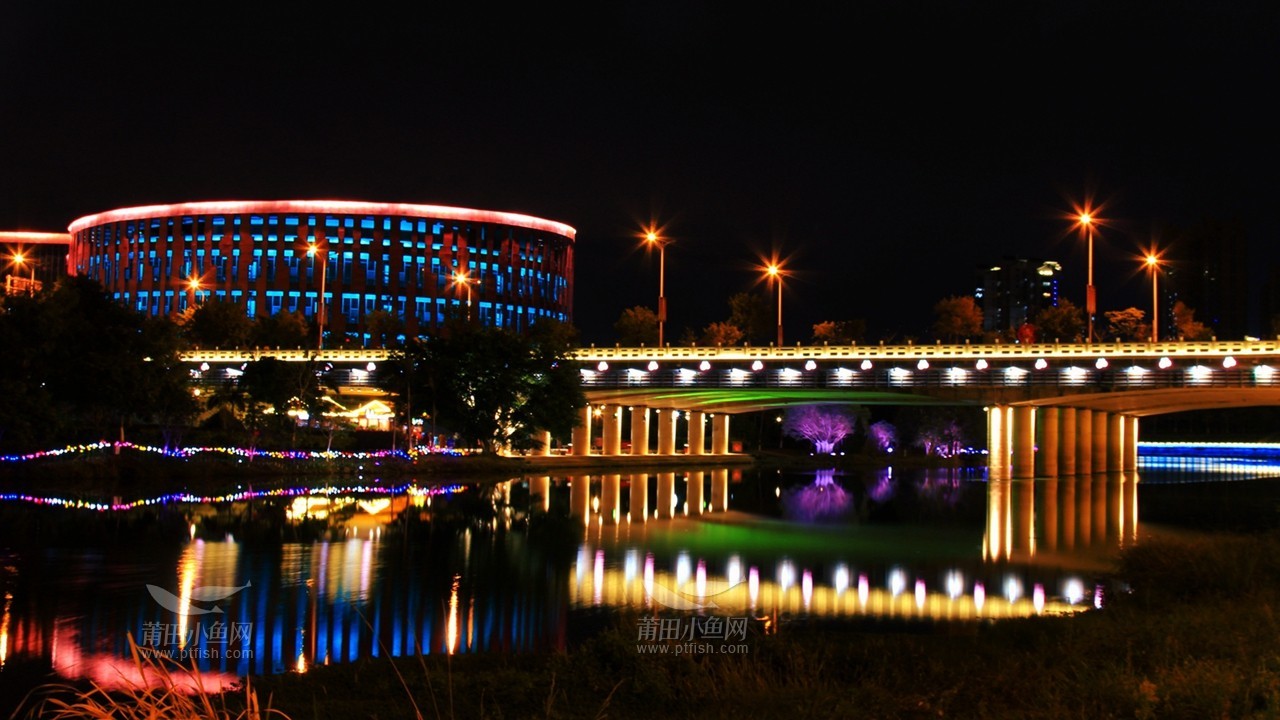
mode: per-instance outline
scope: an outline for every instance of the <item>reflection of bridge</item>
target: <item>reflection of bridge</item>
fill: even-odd
[[[975,405],[988,408],[988,446],[993,472],[1020,477],[1070,475],[1135,469],[1139,417],[1180,411],[1258,405],[1280,405],[1280,341],[1215,341],[1169,343],[820,346],[716,348],[584,348],[576,352],[589,402],[571,441],[575,455],[591,454],[592,425],[599,423],[602,455],[624,454],[623,427],[629,429],[629,455],[677,455],[677,423],[686,422],[687,455],[729,453],[729,419],[735,414],[796,404]],[[338,350],[330,351],[195,351],[186,356],[197,382],[223,382],[246,361],[270,355],[285,360],[317,361],[343,387],[370,390],[373,369],[390,355],[387,350]]]

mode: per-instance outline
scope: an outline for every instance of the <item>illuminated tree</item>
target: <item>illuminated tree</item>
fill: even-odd
[[[828,321],[821,322],[813,326],[813,342],[818,343],[826,343],[832,345],[847,345],[862,341],[866,332],[866,321],[860,320]]]
[[[960,340],[980,337],[982,333],[983,319],[982,312],[972,296],[952,296],[939,301],[934,307],[936,317],[933,327],[936,338],[955,343]]]
[[[704,329],[698,343],[705,346],[723,346],[727,347],[736,345],[743,340],[743,331],[738,327],[728,322],[713,322]]]
[[[1214,334],[1212,330],[1194,318],[1195,311],[1187,306],[1181,301],[1176,301],[1173,308],[1173,314],[1176,328],[1181,339],[1189,341],[1210,340]]]
[[[786,436],[812,441],[816,453],[829,454],[848,436],[856,431],[861,421],[859,415],[851,409],[843,406],[826,406],[806,405],[787,408],[782,430]]]
[[[1110,331],[1114,339],[1125,342],[1140,342],[1150,338],[1150,326],[1144,322],[1145,314],[1143,310],[1133,307],[1122,310],[1104,312]]]
[[[868,441],[872,448],[879,452],[886,453],[892,452],[897,444],[897,429],[893,424],[887,421],[879,421],[870,425],[868,429]]]
[[[657,314],[648,307],[640,306],[624,309],[619,318],[614,324],[614,329],[617,335],[617,341],[624,346],[656,345],[658,338],[658,321]]]
[[[1048,306],[1041,308],[1031,320],[1032,324],[1037,328],[1037,334],[1040,342],[1077,342],[1085,333],[1086,321],[1082,310],[1072,304],[1069,300],[1061,298],[1056,306]]]

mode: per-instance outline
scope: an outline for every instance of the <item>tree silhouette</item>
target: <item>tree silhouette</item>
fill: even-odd
[[[933,327],[935,336],[939,339],[951,342],[978,337],[982,335],[983,315],[972,296],[952,296],[941,300],[933,306],[936,317]]]
[[[1056,306],[1047,306],[1040,309],[1030,321],[1037,329],[1037,334],[1040,342],[1076,342],[1080,340],[1086,328],[1086,322],[1082,310],[1072,304],[1069,300],[1061,298]]]
[[[658,320],[656,313],[648,307],[640,306],[624,309],[614,326],[618,344],[625,346],[656,345],[658,338],[657,324]]]

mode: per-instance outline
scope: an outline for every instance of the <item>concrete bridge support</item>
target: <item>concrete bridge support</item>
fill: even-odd
[[[1121,470],[1125,448],[1125,427],[1127,419],[1124,415],[1112,414],[1107,414],[1107,460],[1106,467],[1108,472],[1117,472]]]
[[[675,454],[676,450],[675,444],[676,436],[676,420],[680,411],[664,409],[658,409],[657,454],[667,456]]]
[[[591,434],[593,407],[588,404],[579,410],[579,422],[573,429],[572,433],[573,455],[578,456],[590,455],[591,446]]]
[[[1012,435],[1013,439],[1012,458],[1012,478],[1034,478],[1035,462],[1035,452],[1034,445],[1036,408],[1029,406],[1019,406],[1013,409],[1013,416]]]
[[[535,446],[533,450],[533,454],[541,456],[547,456],[551,455],[551,447],[552,437],[550,431],[538,431],[534,433]]]
[[[1061,409],[1055,407],[1037,408],[1037,427],[1038,447],[1036,453],[1036,468],[1035,475],[1041,477],[1057,477],[1058,473],[1059,449],[1061,438]]]
[[[712,453],[718,455],[729,453],[729,422],[730,416],[725,413],[720,413],[713,416],[712,421]]]
[[[1087,475],[1093,473],[1093,458],[1091,450],[1093,433],[1093,411],[1081,408],[1076,411],[1076,473],[1080,475]]]
[[[988,465],[991,476],[999,478],[1008,478],[1010,473],[1010,456],[1011,448],[1010,441],[1011,407],[998,405],[989,407],[987,411]]]
[[[631,411],[630,440],[631,444],[630,455],[649,455],[649,429],[650,409],[646,407],[632,407]]]
[[[705,413],[698,411],[689,411],[689,418],[688,441],[688,455],[701,455],[705,454]]]
[[[578,475],[569,477],[570,491],[570,516],[581,520],[585,525],[589,523],[590,509],[590,475]]]
[[[1133,471],[1137,469],[1137,459],[1138,455],[1137,451],[1139,434],[1139,421],[1137,417],[1133,416],[1127,416],[1125,427],[1125,441],[1124,456],[1122,464],[1122,470],[1127,471]]]
[[[603,415],[603,455],[614,456],[621,454],[621,432],[622,406],[612,405],[605,407]]]
[[[1108,427],[1108,413],[1095,410],[1092,414],[1091,461],[1092,472],[1096,473],[1105,471],[1107,467]]]
[[[1058,467],[1059,474],[1065,476],[1071,476],[1076,473],[1077,415],[1077,409],[1070,407],[1059,408],[1059,420]]]

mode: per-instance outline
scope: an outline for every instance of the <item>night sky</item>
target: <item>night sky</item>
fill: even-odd
[[[48,1],[0,5],[0,229],[62,231],[77,217],[119,207],[204,200],[336,199],[441,204],[524,213],[567,223],[577,229],[575,320],[584,342],[613,343],[613,323],[625,307],[657,304],[658,258],[639,247],[638,234],[652,222],[671,240],[666,253],[667,339],[727,317],[730,294],[759,288],[761,258],[785,258],[784,322],[788,344],[809,338],[815,321],[865,318],[875,338],[926,337],[939,298],[974,292],[976,269],[1012,256],[1058,260],[1064,267],[1064,296],[1083,306],[1086,252],[1067,215],[1090,197],[1110,223],[1094,247],[1100,311],[1150,303],[1149,281],[1134,256],[1166,225],[1187,226],[1209,218],[1244,223],[1257,280],[1280,260],[1280,112],[1280,6],[1273,2],[875,2],[717,8],[705,3],[592,3],[574,7],[356,3],[113,3]]]

